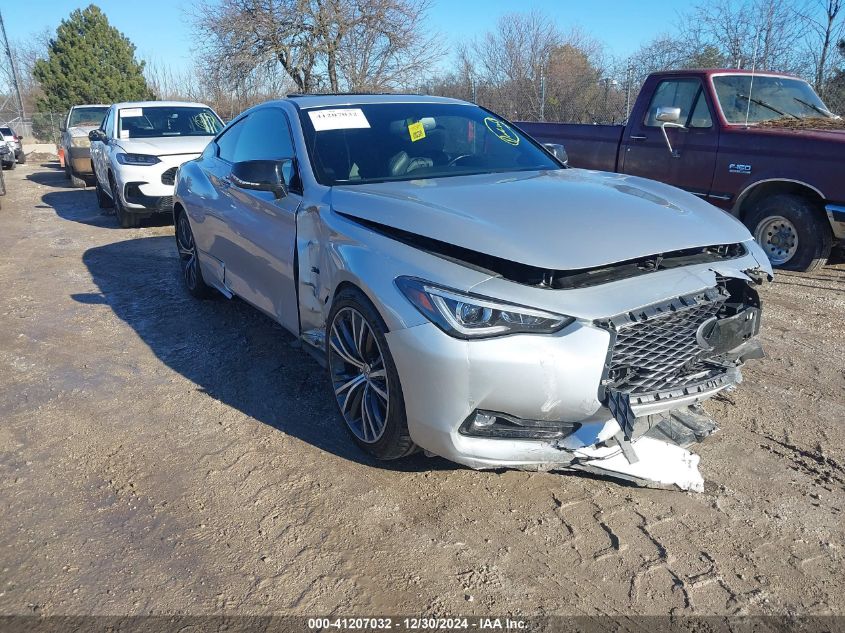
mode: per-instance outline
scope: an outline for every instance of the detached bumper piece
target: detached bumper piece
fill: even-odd
[[[710,419],[698,406],[691,406],[664,414],[643,417],[636,420],[632,431],[633,441],[625,438],[621,432],[613,439],[600,445],[576,451],[576,459],[567,467],[570,469],[619,478],[644,487],[670,489],[678,488],[695,492],[704,492],[704,481],[698,469],[700,457],[685,449],[715,432],[718,428],[714,420]]]

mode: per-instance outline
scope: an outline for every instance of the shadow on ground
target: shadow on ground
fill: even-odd
[[[63,170],[58,169],[53,171],[41,171],[26,175],[28,179],[38,184],[58,189],[42,195],[40,208],[53,208],[57,215],[63,219],[101,228],[120,229],[116,218],[111,210],[104,210],[99,208],[93,186],[82,189],[72,188]],[[170,214],[160,214],[142,221],[141,226],[165,226],[172,223],[172,218]]]
[[[109,304],[117,316],[131,327],[163,363],[195,384],[197,389],[251,417],[340,457],[373,466],[408,472],[457,468],[454,464],[440,458],[430,459],[418,454],[402,461],[384,463],[372,459],[357,448],[342,429],[325,371],[302,349],[296,339],[275,322],[241,301],[217,298],[201,302],[193,298],[183,289],[173,237],[159,236],[117,242],[87,250],[82,258],[101,294],[74,294],[73,299],[84,304],[101,303]]]

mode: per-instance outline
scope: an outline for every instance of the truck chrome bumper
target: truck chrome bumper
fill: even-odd
[[[834,236],[838,239],[845,239],[845,206],[842,205],[828,204],[825,208]]]

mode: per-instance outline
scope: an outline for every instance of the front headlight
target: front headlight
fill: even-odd
[[[159,158],[152,155],[148,155],[128,153],[119,153],[115,156],[118,162],[123,165],[144,166],[149,166],[161,162]]]
[[[549,334],[559,331],[574,321],[573,317],[546,312],[497,300],[467,294],[435,285],[419,279],[408,277],[398,277],[395,281],[398,288],[420,312],[449,335],[459,338],[480,338],[519,333]]]
[[[90,140],[87,136],[80,137],[71,137],[71,147],[90,147]]]

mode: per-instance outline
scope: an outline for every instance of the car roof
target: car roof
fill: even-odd
[[[698,75],[709,77],[716,75],[743,75],[772,76],[802,80],[800,77],[782,72],[744,69],[716,68],[701,68],[699,69],[687,69],[658,71],[652,74],[659,76]]]
[[[340,94],[289,94],[284,101],[293,102],[298,108],[305,109],[329,106],[365,105],[370,104],[395,103],[452,104],[473,105],[464,101],[447,97],[413,94],[401,94],[387,93],[383,94],[363,93],[342,93]]]
[[[77,108],[98,107],[103,107],[108,108],[110,104],[77,104],[71,107],[71,109]]]
[[[122,102],[114,104],[115,107],[119,109],[125,108],[150,107],[194,107],[209,108],[209,106],[203,103],[196,102],[174,101],[137,101],[135,102]]]

